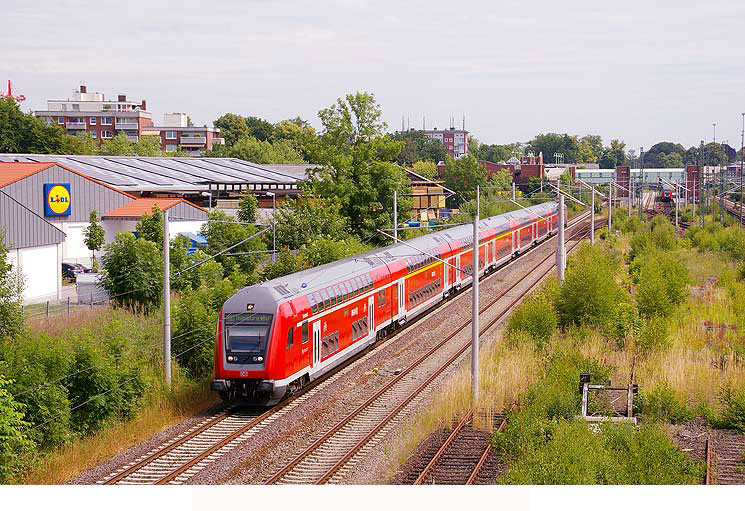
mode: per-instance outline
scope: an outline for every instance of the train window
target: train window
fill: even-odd
[[[292,347],[294,340],[294,330],[291,326],[288,331],[287,341],[287,345],[286,349],[288,350]]]
[[[316,313],[318,309],[317,303],[314,296],[312,295],[308,295],[307,298],[309,302],[311,309],[312,313]]]
[[[353,331],[353,339],[356,339],[358,336],[358,321],[354,321],[352,325]]]
[[[322,299],[323,297],[324,308],[328,308],[331,304],[330,299],[326,291],[327,290],[321,290],[320,292]]]
[[[337,303],[341,302],[343,298],[343,293],[340,286],[336,285],[332,287],[334,291],[337,299]]]
[[[320,293],[318,292],[317,292],[313,295],[316,302],[316,306],[319,311],[324,309],[322,308],[324,308],[323,300]]]
[[[302,323],[301,334],[302,332],[302,344],[307,344],[308,342],[308,322],[306,321]]]
[[[355,290],[357,293],[359,295],[363,288],[362,281],[360,278],[361,277],[355,277],[354,280],[355,286]]]
[[[326,337],[325,336],[322,340],[322,345],[321,356],[324,357],[328,354],[328,338]]]
[[[366,277],[368,281],[368,285],[369,289],[373,289],[374,285],[374,283],[372,278],[370,275],[366,275]]]
[[[342,288],[343,298],[345,301],[349,299],[350,295],[349,287],[347,282],[340,284],[341,288]]]
[[[334,352],[338,351],[339,349],[339,336],[338,332],[335,332],[333,336],[334,338]]]
[[[334,288],[328,288],[327,291],[330,297],[330,303],[331,305],[335,305],[337,302],[337,298],[336,294],[333,289]]]
[[[384,289],[381,289],[378,293],[378,307],[384,307],[386,303],[386,294]]]

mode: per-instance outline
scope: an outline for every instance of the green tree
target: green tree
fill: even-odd
[[[77,133],[76,136],[64,135],[61,143],[60,154],[71,155],[93,155],[97,154],[99,147],[97,141],[91,136],[89,132],[86,131]]]
[[[240,139],[250,135],[250,131],[246,122],[245,118],[233,113],[226,113],[213,122],[214,128],[220,128],[221,137],[224,138],[226,146],[231,146]]]
[[[136,225],[135,229],[139,237],[151,242],[162,249],[163,241],[163,215],[159,207],[155,204],[151,208],[151,213],[143,215]]]
[[[255,196],[251,193],[247,192],[242,197],[239,203],[237,215],[240,221],[246,223],[255,223],[257,219],[258,202]]]
[[[153,157],[162,156],[161,144],[161,140],[159,136],[151,135],[144,135],[139,138],[139,140],[133,144],[133,151],[135,155],[149,157]]]
[[[14,482],[29,462],[34,449],[34,443],[23,432],[30,425],[24,421],[24,406],[20,403],[16,402],[6,388],[10,382],[0,374],[0,484],[10,484]]]
[[[579,147],[577,137],[566,134],[550,133],[536,135],[527,145],[527,149],[533,152],[536,156],[543,152],[544,161],[549,162],[554,162],[554,154],[559,153],[563,154],[564,162],[577,162]]]
[[[61,152],[64,128],[54,122],[49,124],[30,113],[23,113],[18,103],[13,98],[0,98],[0,152],[13,153],[27,153],[52,154]]]
[[[491,175],[488,181],[488,185],[492,187],[496,187],[497,190],[511,190],[513,178],[511,173],[507,170],[501,170]]]
[[[418,161],[413,164],[412,170],[416,173],[424,177],[433,180],[438,179],[437,166],[433,161],[422,160],[424,161]]]
[[[161,305],[163,287],[163,264],[160,246],[143,238],[136,239],[132,233],[126,232],[120,232],[116,236],[114,241],[106,246],[106,252],[102,258],[104,277],[102,283],[115,305],[125,308],[136,313],[150,314]]]
[[[188,293],[179,300],[174,313],[174,337],[173,348],[176,353],[180,354],[177,359],[180,366],[185,368],[189,376],[193,378],[202,378],[211,373],[214,347],[213,342],[217,316],[208,306],[210,300],[209,293],[206,289],[199,289]]]
[[[603,150],[602,136],[597,135],[587,135],[579,139],[577,162],[588,163],[595,163],[601,158]]]
[[[478,157],[480,160],[489,161],[495,163],[505,162],[513,156],[513,155],[522,153],[522,148],[520,143],[513,144],[507,144],[503,145],[495,144],[482,144],[479,146]]]
[[[274,125],[271,140],[273,144],[280,141],[285,141],[306,160],[310,161],[310,147],[315,143],[316,135],[314,128],[306,121],[298,117],[292,119],[284,120]]]
[[[250,135],[260,141],[268,141],[273,137],[274,125],[268,121],[254,116],[250,116],[245,119],[247,128],[248,128]]]
[[[316,196],[333,197],[340,201],[342,214],[349,218],[351,230],[365,240],[375,236],[379,241],[385,238],[376,231],[392,225],[393,190],[397,190],[401,195],[399,202],[399,218],[405,219],[413,201],[407,196],[410,189],[409,182],[404,170],[392,163],[401,152],[404,143],[391,140],[384,132],[386,125],[381,119],[382,110],[371,93],[358,92],[338,99],[336,103],[318,112],[324,129],[314,150],[314,160],[323,166],[312,170],[311,187]]]
[[[604,148],[600,161],[601,168],[614,168],[617,166],[625,165],[627,161],[626,151],[624,142],[615,139],[613,139],[608,147]]]
[[[304,163],[302,155],[294,149],[292,143],[286,140],[279,140],[273,144],[267,141],[261,141],[249,135],[238,140],[230,147],[226,150],[227,156],[261,164],[300,164]]]
[[[88,249],[92,252],[92,267],[94,272],[98,272],[98,263],[96,259],[96,251],[99,251],[103,245],[104,241],[105,232],[104,228],[100,225],[97,210],[93,209],[90,213],[89,218],[89,225],[83,230],[84,239],[84,243]]]
[[[327,237],[333,240],[342,240],[350,237],[347,220],[342,213],[342,206],[340,200],[333,198],[326,199],[311,195],[297,198],[289,198],[276,210],[276,238],[278,247],[288,247],[294,251],[318,237]]]
[[[12,337],[20,333],[23,327],[22,303],[22,294],[24,285],[22,276],[13,266],[8,259],[8,249],[5,244],[5,237],[4,232],[0,229],[0,340],[4,337]]]
[[[221,210],[213,210],[209,215],[209,221],[203,225],[201,231],[207,240],[207,246],[205,250],[209,255],[214,255],[257,233],[258,229],[252,226],[234,223],[236,219]],[[260,254],[245,254],[245,252],[254,252],[266,250],[265,244],[258,235],[250,240],[237,246],[232,252],[243,253],[239,255],[220,255],[216,259],[222,266],[227,274],[231,274],[237,271],[241,271],[247,276],[252,276],[260,259]]]
[[[443,177],[445,182],[445,186],[458,194],[461,202],[474,199],[477,185],[482,186],[486,185],[487,181],[487,172],[483,165],[480,164],[476,156],[470,154],[458,159],[448,157]]]
[[[119,132],[116,136],[111,139],[104,141],[100,148],[99,153],[103,155],[114,156],[131,156],[135,155],[133,144],[128,138],[128,136],[123,132]]]
[[[421,160],[437,163],[446,159],[448,153],[446,148],[441,142],[426,135],[424,131],[411,129],[411,130],[396,133],[391,137],[393,141],[403,142],[402,149],[396,159],[401,165],[411,165],[415,162]]]

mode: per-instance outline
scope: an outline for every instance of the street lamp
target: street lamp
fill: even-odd
[[[272,262],[275,262],[276,258],[276,197],[275,193],[271,192],[266,192],[266,195],[272,197],[273,206],[272,219],[273,243]]]

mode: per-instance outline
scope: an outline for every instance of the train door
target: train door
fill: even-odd
[[[519,229],[515,229],[512,234],[513,248],[513,252],[518,251],[520,247],[519,246]]]
[[[461,255],[456,256],[456,265],[458,269],[457,271],[456,269],[456,282],[459,283],[462,281],[462,277],[461,264]]]
[[[443,289],[445,292],[448,288],[449,279],[450,273],[450,267],[447,265],[443,263]]]
[[[370,332],[374,335],[376,330],[376,327],[374,321],[374,313],[375,307],[374,298],[374,294],[368,298],[368,323],[370,328]]]
[[[398,309],[399,315],[403,315],[405,313],[404,300],[405,293],[404,292],[404,279],[398,281],[398,292],[397,290],[398,298]]]
[[[313,338],[313,361],[312,366],[315,366],[319,364],[321,356],[321,321],[320,320],[313,322],[312,328]]]

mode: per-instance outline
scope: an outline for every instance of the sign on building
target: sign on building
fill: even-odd
[[[71,204],[70,183],[48,183],[44,185],[44,198],[45,216],[50,217],[69,216],[71,213]]]

